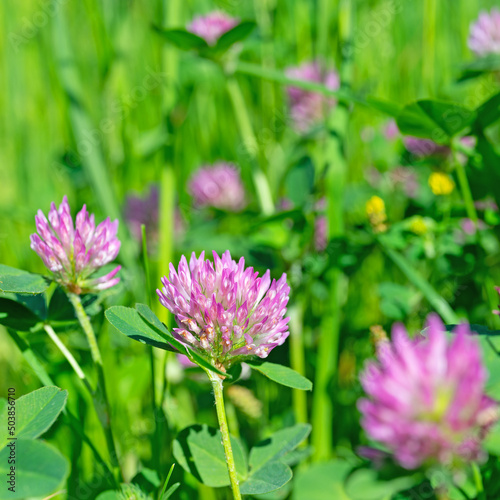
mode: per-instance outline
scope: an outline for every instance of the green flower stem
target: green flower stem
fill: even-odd
[[[227,77],[227,88],[232,104],[240,134],[246,150],[253,160],[257,160],[258,152],[258,143],[254,133],[253,129],[244,98],[238,83],[234,76]],[[274,211],[274,206],[270,187],[267,178],[261,168],[255,164],[252,167],[252,176],[262,213],[265,215],[271,215]]]
[[[76,315],[85,334],[90,347],[91,355],[97,370],[98,378],[97,389],[93,396],[94,404],[102,427],[105,435],[110,457],[110,460],[114,470],[115,476],[119,479],[122,475],[118,460],[118,456],[114,442],[111,423],[111,411],[106,389],[102,358],[94,331],[89,318],[85,311],[79,295],[72,293],[67,294],[74,308]]]
[[[332,8],[332,4],[331,0],[318,0],[317,9],[317,35],[316,46],[317,52],[321,58],[326,57],[328,52],[328,39],[330,16]],[[341,3],[338,1],[334,3]]]
[[[436,0],[424,0],[424,12],[423,17],[424,21],[423,26],[423,52],[424,56],[423,65],[423,69],[424,81],[427,86],[431,96],[434,95],[435,87],[435,46],[436,24],[437,4]]]
[[[453,149],[453,154],[455,167],[459,183],[460,189],[463,199],[468,217],[475,223],[478,221],[477,212],[474,205],[474,202],[465,170],[464,166],[458,157],[458,153]]]
[[[459,183],[461,193],[468,217],[473,221],[476,226],[476,232],[479,243],[481,243],[481,233],[477,227],[478,219],[477,213],[465,168],[459,157],[459,152],[456,148],[457,144],[452,144],[452,150],[453,160]],[[485,292],[489,305],[492,310],[497,307],[498,294],[495,290],[495,284],[490,274],[483,276],[483,284]],[[491,315],[490,322],[498,326],[500,322],[499,318],[495,315]]]
[[[45,324],[43,327],[46,332],[54,343],[58,348],[69,363],[77,375],[82,381],[85,386],[91,394],[93,393],[92,389],[85,374],[79,364],[70,352],[59,338],[56,333],[53,329],[51,325]]]
[[[294,2],[295,37],[295,42],[297,53],[297,61],[310,60],[313,58],[313,45],[311,19],[311,11],[313,7],[310,2]]]
[[[273,28],[271,16],[269,10],[269,4],[270,0],[254,0],[255,9],[258,26],[263,39],[261,46],[261,51],[262,65],[266,68],[274,69],[275,65],[275,61],[273,47]],[[276,108],[275,101],[275,92],[274,83],[267,81],[262,81],[262,88],[261,113],[271,122],[273,114]]]
[[[207,371],[208,376],[212,384],[215,400],[217,415],[226,459],[234,500],[241,500],[241,496],[234,458],[231,445],[223,397],[223,382],[219,375],[209,371]]]
[[[102,357],[98,346],[97,339],[89,318],[85,311],[79,295],[72,293],[68,293],[68,296],[74,308],[78,320],[87,338],[94,363],[102,367]]]
[[[473,462],[471,465],[473,476],[474,481],[478,495],[478,497],[477,495],[478,500],[486,500],[486,494],[484,490],[484,487],[481,472],[477,464]]]
[[[157,472],[161,477],[160,444],[160,424],[157,418],[159,410],[156,403],[156,389],[155,376],[156,372],[155,365],[155,355],[152,346],[147,346],[150,364],[151,378],[151,402],[155,424],[154,433],[151,434],[151,446],[152,456]],[[142,246],[144,270],[148,303],[149,307],[152,308],[152,289],[150,281],[150,270],[147,245],[146,225],[141,224]]]
[[[300,302],[289,309],[290,323],[290,357],[291,367],[305,377],[305,360],[304,337],[303,329],[304,307],[302,302]],[[294,389],[292,393],[293,402],[293,406],[296,423],[308,423],[307,406],[307,395],[305,391]]]

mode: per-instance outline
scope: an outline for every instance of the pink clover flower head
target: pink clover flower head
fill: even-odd
[[[305,90],[301,88],[293,86],[287,86],[287,92],[291,109],[291,115],[295,129],[299,132],[306,132],[314,125],[320,122],[325,118],[325,114],[334,108],[336,104],[336,100],[317,92]],[[290,78],[324,84],[329,90],[336,90],[340,88],[340,80],[337,72],[333,71],[323,72],[320,65],[316,62],[306,62],[299,66],[295,67],[289,67],[286,71],[286,75]]]
[[[174,315],[178,328],[173,328],[173,335],[188,347],[208,357],[218,368],[225,369],[235,362],[254,356],[265,358],[273,348],[283,344],[289,334],[288,327],[289,318],[285,316],[290,290],[284,273],[278,281],[271,281],[269,269],[261,278],[252,267],[245,268],[244,257],[237,262],[232,259],[230,252],[226,251],[221,257],[213,251],[214,263],[206,259],[203,251],[197,259],[194,251],[188,264],[186,257],[182,256],[177,270],[170,263],[170,275],[162,278],[163,289],[157,291],[161,304]]]
[[[470,27],[470,32],[468,40],[468,46],[476,55],[481,57],[490,54],[500,54],[500,11],[496,8],[492,8],[490,12],[484,11],[480,13],[478,18]]]
[[[204,39],[209,45],[215,45],[220,37],[238,24],[239,20],[229,16],[225,13],[220,11],[215,11],[203,16],[196,16],[192,21],[187,28],[189,31]]]
[[[199,207],[213,207],[233,211],[238,211],[245,207],[245,191],[239,171],[233,163],[219,162],[211,166],[204,166],[197,170],[191,178],[189,185],[190,194],[193,196],[195,205]]]
[[[428,316],[426,336],[410,339],[403,325],[394,325],[391,342],[380,342],[376,361],[368,362],[361,376],[361,383],[368,397],[360,400],[357,405],[362,415],[362,425],[370,438],[383,444],[403,467],[409,469],[439,463],[452,466],[458,463],[484,459],[481,443],[488,430],[498,419],[498,404],[484,394],[487,373],[482,361],[479,342],[472,336],[468,324],[462,324],[455,328],[453,337],[449,341],[443,324],[436,314]]]
[[[54,274],[56,281],[69,291],[77,294],[93,292],[110,288],[121,280],[115,276],[121,268],[120,265],[104,276],[91,278],[93,274],[103,266],[111,262],[117,257],[121,244],[117,237],[118,220],[111,222],[109,218],[102,222],[96,227],[94,214],[88,214],[85,204],[73,222],[67,198],[65,195],[58,209],[53,202],[48,215],[48,219],[40,209],[35,217],[37,232],[31,235],[31,247],[42,259],[46,267]]]

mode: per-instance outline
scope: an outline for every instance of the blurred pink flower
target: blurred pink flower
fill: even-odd
[[[480,13],[478,18],[470,27],[470,33],[468,41],[469,48],[478,56],[485,56],[489,54],[500,54],[500,11],[496,8],[492,8],[490,12],[484,11]]]
[[[386,123],[384,127],[384,134],[386,139],[388,140],[392,140],[396,139],[399,134],[399,129],[394,119],[392,119],[387,122]]]
[[[438,144],[430,139],[426,139],[410,136],[406,136],[403,140],[406,149],[414,155],[421,158],[433,156],[438,156],[445,157],[451,154],[451,149],[447,146]],[[472,136],[465,136],[460,138],[460,142],[465,148],[474,149],[476,142],[476,138]],[[464,165],[468,159],[463,153],[459,153],[459,159]]]
[[[297,131],[301,132],[305,132],[314,125],[321,122],[329,111],[336,105],[336,100],[317,92],[309,91],[293,86],[287,86],[287,91],[291,108],[291,116]],[[340,86],[340,80],[337,72],[331,71],[323,73],[319,64],[315,62],[308,62],[296,67],[291,67],[286,70],[286,75],[290,78],[318,83],[323,83],[329,90],[337,90]]]
[[[158,243],[159,235],[159,201],[160,191],[158,185],[151,185],[148,194],[142,197],[134,194],[129,194],[126,199],[125,204],[124,215],[132,235],[137,241],[142,242],[142,237],[141,224],[146,225],[146,234],[148,242],[148,246],[154,250]],[[180,210],[176,206],[174,214],[174,231],[176,238],[181,238],[184,232],[184,222]]]
[[[446,146],[440,145],[429,139],[424,139],[411,136],[405,136],[403,141],[407,150],[411,153],[418,157],[441,156],[446,156],[450,153],[450,149]]]
[[[158,236],[159,193],[159,189],[156,185],[152,185],[147,195],[143,197],[132,194],[129,194],[126,199],[125,206],[124,215],[133,236],[138,242],[142,240],[141,224],[145,224],[148,236],[148,240],[152,240],[156,241]]]
[[[233,163],[219,162],[211,166],[204,166],[199,169],[193,174],[189,183],[189,190],[194,199],[195,205],[199,207],[211,206],[212,207],[233,211],[241,210],[245,205],[245,192],[239,171]]]
[[[54,273],[56,281],[69,291],[78,294],[107,289],[117,284],[121,280],[115,276],[121,268],[120,265],[104,276],[96,278],[90,276],[103,266],[111,262],[117,257],[121,244],[117,237],[118,220],[111,222],[109,218],[95,226],[94,214],[89,215],[85,204],[77,216],[74,224],[66,195],[58,209],[53,202],[47,218],[40,209],[35,217],[37,232],[31,235],[31,247],[42,259],[46,267]]]
[[[328,222],[327,217],[323,215],[320,215],[316,217],[315,223],[314,242],[315,249],[319,252],[322,252],[327,248],[328,244]]]
[[[265,359],[273,348],[284,343],[289,334],[288,327],[289,318],[285,316],[290,290],[284,273],[278,281],[271,281],[269,269],[261,278],[251,267],[246,269],[243,257],[237,262],[232,259],[228,250],[221,257],[213,251],[214,263],[206,259],[203,251],[198,259],[193,252],[189,264],[183,255],[177,271],[170,263],[170,275],[162,278],[163,289],[157,291],[161,304],[169,310],[175,317],[178,327],[173,329],[175,337],[189,347],[207,356],[219,368],[228,368],[234,361],[240,361],[249,356],[258,356]]]
[[[404,468],[413,469],[425,464],[441,463],[449,465],[459,460],[471,461],[483,458],[481,443],[491,425],[498,420],[498,404],[484,394],[487,372],[482,362],[479,342],[471,335],[468,324],[462,324],[455,328],[453,338],[448,340],[445,327],[437,315],[433,314],[428,317],[425,337],[409,338],[404,327],[400,324],[393,327],[392,342],[381,342],[378,346],[378,360],[368,362],[360,378],[363,387],[368,396],[357,403],[362,415],[362,425],[370,438],[383,444]]]
[[[496,212],[498,211],[498,206],[495,201],[490,199],[485,199],[487,200],[479,200],[475,202],[474,203],[476,209],[485,211],[486,210],[490,210]]]
[[[476,224],[472,219],[468,218],[463,218],[460,222],[461,227],[464,233],[468,235],[472,235],[476,234],[477,230],[483,230],[487,228],[487,225],[481,220],[477,220]]]
[[[293,209],[294,208],[294,204],[293,203],[290,199],[285,197],[281,197],[278,201],[277,206],[276,208],[281,211],[288,211]]]
[[[191,32],[204,39],[210,45],[215,45],[219,38],[225,33],[229,31],[239,23],[238,19],[230,17],[226,13],[219,11],[215,11],[203,16],[198,16],[194,18],[187,28]]]

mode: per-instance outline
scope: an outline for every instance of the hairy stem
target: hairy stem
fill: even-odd
[[[231,445],[223,397],[223,380],[216,374],[207,370],[207,373],[212,384],[215,400],[217,415],[226,459],[234,500],[241,500],[241,496],[234,458]]]

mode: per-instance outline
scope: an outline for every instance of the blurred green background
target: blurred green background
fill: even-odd
[[[34,272],[44,272],[42,261],[29,247],[29,235],[35,231],[34,216],[39,208],[46,213],[52,200],[59,203],[65,193],[74,211],[85,203],[99,220],[107,216],[121,218],[123,246],[119,259],[124,265],[125,295],[113,302],[145,300],[139,245],[131,239],[122,220],[127,193],[146,193],[151,183],[159,183],[178,204],[189,229],[183,238],[172,237],[173,229],[168,226],[153,261],[152,283],[154,287],[178,254],[209,247],[247,255],[249,246],[274,240],[274,248],[279,255],[287,240],[279,230],[252,234],[253,243],[246,243],[244,229],[259,206],[252,182],[252,169],[258,164],[269,181],[275,205],[288,190],[284,177],[303,152],[289,124],[286,96],[283,86],[248,75],[237,75],[257,141],[256,153],[250,155],[241,137],[226,86],[224,73],[210,62],[167,46],[151,26],[185,27],[194,15],[220,9],[242,19],[256,19],[257,29],[244,44],[239,59],[277,70],[318,58],[335,68],[344,50],[339,45],[338,14],[344,1],[274,0],[183,1],[82,0],[26,1],[6,0],[0,4],[1,33],[0,70],[0,262]],[[492,0],[353,0],[353,46],[349,50],[352,57],[352,90],[359,94],[376,96],[402,105],[422,97],[449,99],[474,108],[498,90],[491,76],[456,84],[462,65],[474,59],[467,46],[468,27],[481,11],[499,3]],[[151,460],[147,436],[151,429],[151,419],[144,410],[149,383],[146,352],[113,334],[103,338],[107,373],[122,443],[125,469],[130,476],[141,460]],[[376,288],[382,282],[407,282],[375,252],[351,272],[344,299],[344,330],[352,334],[341,341],[341,373],[346,376],[337,404],[352,408],[360,390],[349,382],[358,365],[352,353],[368,356],[367,330],[376,322],[388,327],[393,319],[381,312]],[[375,164],[383,172],[401,161],[401,146],[386,145],[380,133],[388,118],[368,107],[353,106],[345,143],[348,171],[345,204],[346,219],[354,227],[365,222],[366,171]],[[224,228],[212,229],[211,222],[198,220],[185,185],[198,166],[222,159],[240,164],[250,200],[250,215],[229,217]],[[181,428],[197,420],[214,420],[211,398],[196,384],[188,380],[168,401],[167,415],[173,428]],[[39,386],[11,339],[0,335],[0,381],[15,386],[20,394]],[[462,312],[475,301],[483,303],[473,320],[490,311],[473,286],[456,280],[453,274],[435,279]],[[264,412],[274,427],[291,420],[289,396],[283,396],[278,407],[272,406],[280,390],[257,379],[255,391],[266,404]],[[78,466],[83,480],[92,481],[91,453],[80,447],[68,428],[62,428],[55,438],[58,447]],[[31,340],[61,387],[71,386],[74,377],[56,350],[39,336]],[[340,447],[358,439],[358,429],[344,413],[334,436]],[[409,288],[409,320],[418,325],[428,310]],[[94,414],[83,411],[86,396],[82,390],[69,404],[99,434]],[[260,259],[250,252],[250,262],[260,270],[274,262],[273,275],[290,268],[272,256]],[[67,332],[66,342],[88,360],[82,337],[76,332]],[[497,254],[488,261],[493,282],[500,283]],[[395,202],[386,209],[396,220],[404,211]],[[207,239],[195,235],[201,227]],[[279,423],[271,422],[280,409]],[[314,191],[321,194],[321,178]],[[436,278],[432,266],[425,271]],[[306,341],[312,353],[316,344]],[[198,403],[188,402],[195,393]]]

